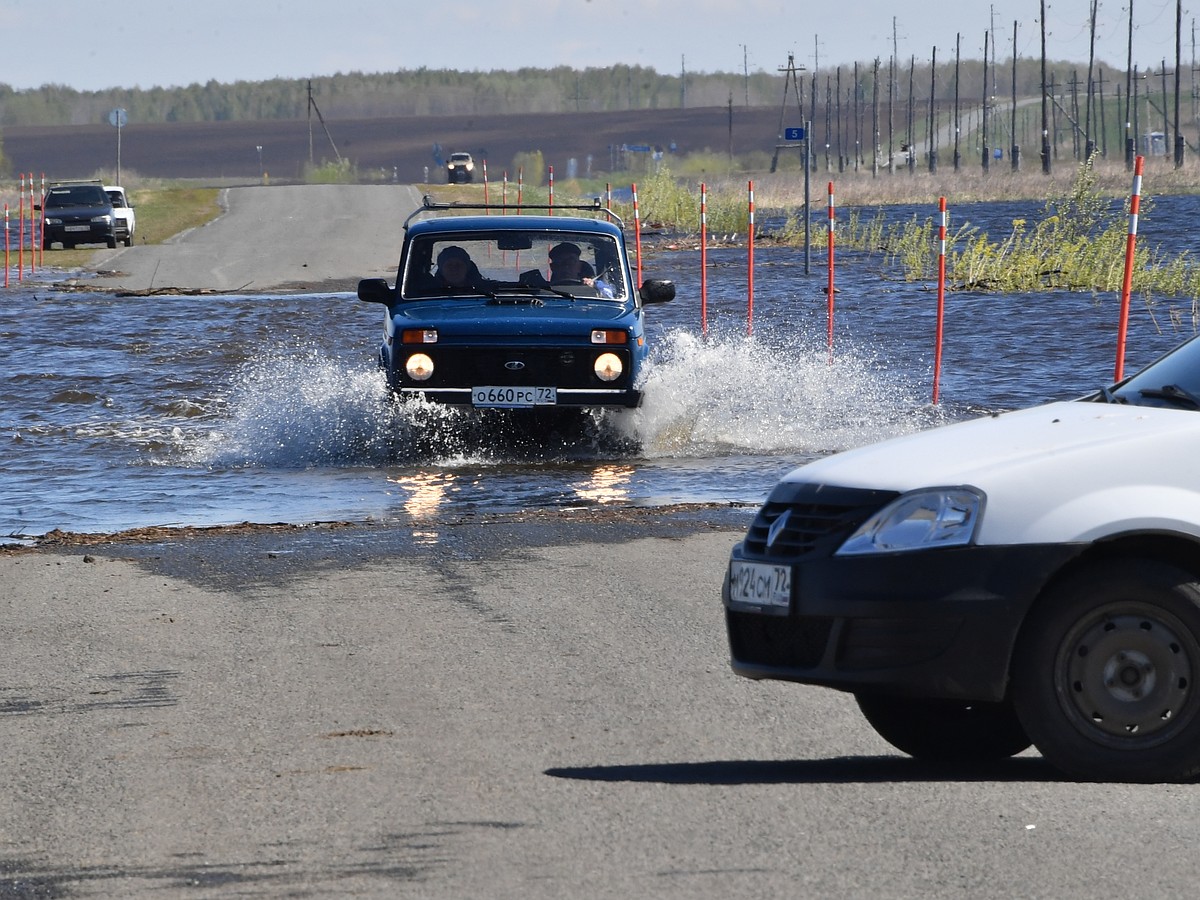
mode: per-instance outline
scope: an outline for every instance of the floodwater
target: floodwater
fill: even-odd
[[[474,414],[392,402],[375,364],[383,311],[348,294],[119,297],[103,293],[54,291],[47,283],[27,280],[0,293],[0,326],[5,364],[0,379],[0,537],[37,536],[52,530],[105,533],[145,526],[336,521],[414,523],[441,516],[571,507],[717,503],[754,508],[787,470],[823,454],[978,414],[1078,396],[1113,380],[1119,297],[1062,292],[1023,295],[947,294],[939,404],[931,404],[936,316],[935,284],[909,284],[878,255],[839,251],[833,351],[829,350],[824,247],[813,247],[807,275],[803,250],[758,246],[755,256],[753,322],[748,328],[746,251],[741,247],[711,248],[708,253],[707,334],[701,330],[699,253],[694,249],[668,250],[661,241],[647,256],[643,275],[675,279],[677,300],[647,309],[653,354],[642,408],[600,415],[534,435],[516,422],[481,423]],[[1193,301],[1134,298],[1125,367],[1130,372],[1194,334]],[[1198,210],[1193,198],[1159,198],[1154,218],[1177,253]],[[987,204],[972,207],[973,221],[993,218],[993,237],[1010,218],[1036,218],[1041,205]],[[915,207],[888,213],[910,219]]]

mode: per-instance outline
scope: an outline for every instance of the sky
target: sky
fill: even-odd
[[[836,4],[809,0],[305,0],[126,0],[105,4],[75,0],[0,0],[0,81],[20,90],[53,84],[88,90],[315,77],[355,71],[369,73],[422,68],[483,71],[564,66],[582,69],[622,63],[647,66],[661,73],[775,71],[787,66],[789,54],[809,72],[876,58],[927,61],[936,46],[939,62],[952,60],[959,33],[962,58],[982,59],[986,33],[1001,62],[1012,57],[1014,20],[1017,24],[1017,55],[1040,56],[1040,0],[844,0]],[[1124,70],[1129,36],[1129,4],[1133,3],[1133,61],[1143,68],[1174,64],[1176,0],[1110,0],[1098,3],[1095,58],[1109,67]],[[1048,57],[1088,63],[1090,0],[1046,0]],[[1194,59],[1194,18],[1184,5],[1182,49],[1185,66]]]

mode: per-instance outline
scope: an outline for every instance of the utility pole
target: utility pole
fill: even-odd
[[[960,148],[960,95],[959,91],[960,77],[961,33],[956,33],[956,40],[954,103],[954,133],[953,168],[956,174],[959,170],[961,161]]]
[[[987,174],[989,170],[990,160],[990,150],[988,144],[988,135],[987,131],[988,121],[988,94],[989,96],[987,77],[988,69],[989,33],[985,31],[983,67],[984,77],[983,82],[982,113],[981,117],[982,127],[981,133],[982,139],[982,173]]]
[[[893,15],[893,52],[889,64],[888,109],[888,160],[889,168],[893,175],[895,170],[894,141],[894,109],[896,66],[898,51],[897,19]]]
[[[1181,97],[1181,42],[1182,0],[1176,0],[1176,36],[1175,73],[1174,84],[1175,90],[1174,113],[1175,126],[1174,149],[1174,162],[1176,170],[1183,166],[1184,149],[1184,140],[1181,129],[1180,107]]]
[[[907,145],[906,166],[911,174],[915,168],[915,137],[914,130],[915,120],[914,97],[915,55],[910,57],[910,70],[907,112]]]
[[[1041,151],[1043,172],[1047,175],[1051,175],[1052,167],[1048,107],[1048,86],[1046,78],[1046,35],[1045,12],[1045,0],[1041,0],[1040,13],[1041,41],[1041,107],[1042,141]]]
[[[1086,108],[1085,112],[1084,153],[1084,162],[1090,162],[1095,151],[1095,142],[1092,135],[1093,85],[1093,73],[1095,49],[1095,35],[1098,0],[1092,0],[1090,20],[1089,59],[1085,98]]]
[[[1012,100],[1011,113],[1010,142],[1010,154],[1012,171],[1017,172],[1020,168],[1020,149],[1017,139],[1017,50],[1018,22],[1014,19],[1013,32],[1012,86],[1011,96]]]
[[[878,79],[879,75],[880,59],[876,56],[873,66],[873,90],[872,113],[872,176],[878,176],[878,168],[880,144]]]
[[[936,59],[937,49],[935,45],[932,49],[931,65],[930,119],[928,132],[929,136],[928,163],[928,171],[932,174],[936,173],[937,165],[936,130]]]
[[[798,108],[798,115],[797,119],[800,123],[804,123],[803,104],[803,88],[798,78],[798,71],[804,71],[805,66],[795,64],[794,53],[789,53],[787,66],[778,70],[785,74],[784,94],[782,102],[778,129],[777,142],[769,171],[773,173],[777,170],[779,151],[782,149],[795,147],[784,143],[784,120],[787,108],[788,94],[794,88],[796,93]],[[808,136],[806,133],[805,140],[801,142],[804,146],[804,152],[807,153]]]
[[[1125,135],[1125,157],[1127,170],[1132,170],[1134,165],[1136,138],[1136,129],[1133,129],[1133,120],[1131,116],[1131,106],[1133,94],[1133,62],[1132,51],[1133,29],[1133,10],[1134,0],[1128,0],[1129,4],[1128,42],[1126,78]],[[1136,106],[1133,106],[1134,113],[1136,116]]]

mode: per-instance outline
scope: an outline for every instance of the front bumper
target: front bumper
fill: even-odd
[[[635,408],[641,404],[642,391],[627,389],[613,389],[609,390],[560,388],[556,389],[557,403],[552,406],[535,406],[528,409],[581,408],[588,407]],[[421,397],[428,402],[452,405],[472,406],[472,392],[470,387],[431,389],[406,386],[396,386],[392,389],[401,396]]]
[[[791,608],[775,610],[731,602],[728,569],[722,593],[733,668],[742,677],[786,680],[852,691],[867,689],[930,698],[999,701],[1005,696],[1013,647],[1024,616],[1049,577],[1084,549],[1080,544],[1043,546],[975,547],[855,557],[824,556],[792,563]],[[733,551],[734,558],[743,558],[741,543]]]
[[[472,388],[486,386],[521,388],[555,388],[557,403],[535,408],[574,407],[606,407],[633,408],[640,404],[642,392],[634,387],[641,358],[634,355],[627,345],[520,345],[486,344],[464,345],[440,343],[403,345],[389,352],[386,347],[381,350],[381,362],[388,371],[392,391],[401,396],[422,396],[431,403],[472,406]],[[407,359],[414,351],[429,356],[433,363],[433,375],[425,381],[414,381],[406,372]],[[611,382],[604,381],[595,375],[596,357],[603,353],[612,353],[620,359],[623,372]]]
[[[69,222],[64,224],[44,225],[42,236],[43,243],[83,244],[96,243],[107,243],[115,239],[114,227],[110,224],[106,224],[82,222]]]

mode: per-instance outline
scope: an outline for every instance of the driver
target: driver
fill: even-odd
[[[549,250],[550,280],[551,285],[564,284],[585,284],[591,286],[596,273],[591,265],[581,259],[581,251],[579,246],[570,242],[561,242]]]

